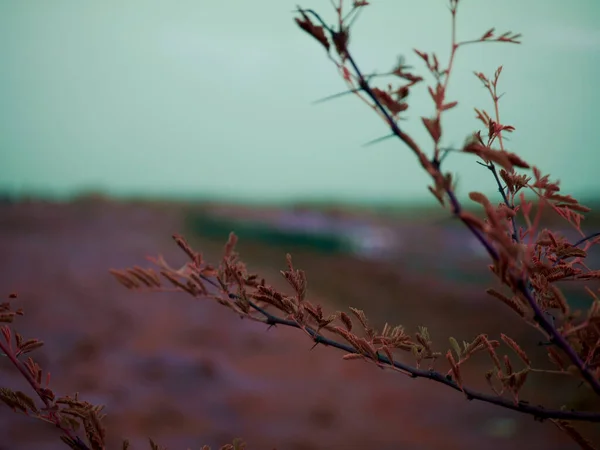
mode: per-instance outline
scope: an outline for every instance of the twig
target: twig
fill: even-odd
[[[577,421],[600,422],[600,413],[577,411],[571,411],[547,409],[541,406],[534,406],[522,401],[518,403],[496,396],[481,393],[465,387],[461,387],[450,378],[436,371],[420,369],[397,361],[392,361],[386,356],[378,354],[375,362],[384,364],[409,374],[414,378],[425,378],[440,383],[465,394],[468,400],[476,400],[492,404],[533,416],[536,420],[553,419],[573,420]],[[351,346],[326,337],[309,326],[301,326],[295,321],[281,318],[270,313],[252,301],[248,300],[250,307],[261,314],[265,319],[260,321],[270,326],[281,325],[305,330],[317,344],[321,344],[342,350],[348,353],[359,354],[357,350]],[[202,279],[218,289],[222,289],[220,285],[210,278],[200,274]],[[230,299],[237,299],[238,295],[226,292]],[[372,359],[368,355],[364,355],[365,358]]]
[[[600,383],[589,370],[587,366],[579,357],[573,348],[547,318],[543,313],[537,302],[527,287],[527,283],[513,275],[514,281],[518,291],[522,294],[533,311],[535,320],[539,323],[540,327],[548,334],[550,341],[554,343],[565,352],[571,361],[577,368],[585,380],[592,388],[596,394],[600,396]],[[375,105],[378,111],[385,120],[393,133],[416,154],[424,168],[429,169],[433,168],[434,172],[433,176],[442,176],[439,166],[428,160],[416,142],[408,135],[401,130],[388,111],[382,104],[371,88],[348,49],[344,47],[344,56],[351,65],[357,79],[360,89],[368,95]],[[474,235],[487,251],[493,261],[498,262],[500,258],[498,253],[492,244],[479,229],[461,217],[462,207],[451,187],[447,186],[445,192],[449,199],[452,206],[452,211]],[[311,14],[334,38],[339,33],[328,27],[317,13],[310,9],[305,10],[299,9],[303,14]]]
[[[53,424],[80,450],[91,450],[79,437],[73,434],[71,430],[62,425],[60,420],[53,411],[54,406],[52,403],[44,393],[43,389],[34,377],[19,359],[18,359],[9,342],[5,343],[0,338],[0,349],[21,374],[43,402],[49,415],[47,421]]]

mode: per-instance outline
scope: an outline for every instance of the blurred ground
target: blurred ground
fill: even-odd
[[[107,269],[146,264],[144,256],[162,254],[175,266],[186,259],[169,237],[175,232],[185,233],[206,258],[217,263],[224,241],[195,237],[185,225],[187,209],[179,205],[120,204],[103,201],[83,201],[70,204],[0,204],[0,291],[20,293],[18,303],[27,313],[14,325],[26,337],[39,337],[47,344],[33,356],[52,374],[52,387],[60,394],[79,392],[82,399],[106,405],[109,448],[119,448],[120,439],[130,438],[134,449],[147,448],[147,436],[172,450],[222,444],[241,436],[252,449],[308,450],[317,449],[570,449],[577,447],[552,425],[481,403],[465,401],[460,394],[425,380],[414,380],[361,362],[341,360],[342,352],[320,347],[309,352],[312,343],[298,330],[272,329],[240,319],[226,309],[208,301],[194,300],[183,294],[141,294],[128,291],[114,281]],[[481,286],[493,283],[485,268],[474,276],[478,282],[441,277],[440,268],[452,267],[462,273],[474,270],[477,260],[461,258],[460,242],[442,247],[438,228],[404,227],[405,241],[419,244],[386,259],[317,252],[301,248],[282,248],[241,240],[238,249],[249,267],[283,288],[278,271],[285,266],[284,252],[292,252],[296,266],[307,270],[310,299],[331,311],[352,306],[364,309],[375,325],[402,323],[410,331],[426,324],[439,350],[447,349],[448,336],[469,340],[482,331],[497,339],[501,330],[521,342],[538,340],[535,331],[518,322],[506,308],[486,297]],[[54,428],[15,414],[0,404],[0,450],[64,449]],[[586,391],[560,379],[538,377],[522,398],[581,407],[587,406]],[[490,365],[487,358],[475,358],[468,379],[471,386],[485,389],[482,374]],[[0,363],[0,386],[27,389],[4,359]],[[534,344],[530,349],[535,361],[545,364],[544,358]]]

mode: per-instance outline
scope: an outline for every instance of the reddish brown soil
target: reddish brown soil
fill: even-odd
[[[127,291],[110,276],[107,269],[146,264],[144,256],[162,253],[167,260],[180,264],[185,258],[169,238],[175,232],[183,232],[183,209],[173,206],[123,205],[99,202],[66,205],[30,204],[0,206],[0,291],[20,293],[18,303],[27,313],[14,326],[26,337],[39,337],[47,344],[33,356],[52,374],[52,386],[58,394],[79,392],[82,399],[106,405],[109,448],[117,449],[122,438],[130,439],[135,449],[147,448],[147,436],[173,450],[223,445],[239,435],[253,448],[301,450],[324,449],[567,449],[578,448],[549,423],[539,423],[528,417],[478,402],[468,402],[458,393],[428,381],[386,372],[364,362],[342,361],[340,351],[319,347],[309,352],[312,343],[297,329],[267,329],[263,325],[242,320],[213,302],[194,300],[182,294],[143,294]],[[299,250],[297,259],[308,272],[311,297],[331,310],[351,305],[364,308],[378,324],[386,320],[405,324],[410,329],[425,322],[443,349],[449,335],[468,338],[486,329],[491,334],[514,327],[513,337],[531,337],[531,331],[517,324],[503,307],[482,306],[473,300],[473,292],[433,283],[429,275],[402,277],[402,265],[392,268],[345,258],[313,255]],[[44,450],[65,448],[51,426],[17,414],[0,404],[0,450]],[[252,268],[274,278],[283,262],[284,249],[264,249],[242,242],[242,256],[247,255]],[[4,357],[0,362],[0,386],[28,390]],[[217,260],[222,243],[195,240],[209,259]],[[534,399],[552,394],[553,385],[540,383],[530,392]],[[490,364],[483,358],[477,373]],[[479,380],[472,385],[484,387]]]

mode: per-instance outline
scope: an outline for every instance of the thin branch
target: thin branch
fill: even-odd
[[[18,359],[9,343],[4,343],[0,338],[0,349],[4,354],[17,369],[36,393],[40,399],[41,399],[50,415],[48,422],[53,424],[75,445],[81,450],[91,450],[79,437],[74,435],[71,430],[62,425],[60,419],[56,417],[54,412],[52,412],[53,404],[43,392],[39,383],[35,380],[33,376],[20,360]]]
[[[483,164],[483,166],[488,168],[492,173],[495,180],[497,184],[499,193],[501,194],[503,201],[506,205],[514,211],[515,207],[514,204],[509,201],[505,188],[503,186],[495,166],[491,161],[489,164]],[[511,218],[511,222],[513,230],[512,236],[513,242],[520,243],[516,221],[516,219],[513,215]]]
[[[478,392],[465,387],[461,387],[449,377],[433,370],[424,370],[396,361],[392,361],[384,355],[377,354],[377,361],[367,355],[362,355],[366,358],[410,374],[414,378],[425,378],[440,383],[465,394],[468,400],[476,400],[488,403],[533,416],[536,420],[552,419],[559,419],[600,423],[600,413],[580,411],[572,411],[547,409],[541,406],[534,406],[522,401],[518,403],[500,397]],[[264,319],[259,321],[270,326],[280,325],[304,330],[309,334],[316,344],[320,344],[342,350],[347,353],[360,354],[358,350],[351,346],[326,337],[309,326],[302,326],[295,321],[281,318],[270,313],[252,301],[248,300],[250,307],[262,315]],[[204,275],[199,276],[218,290],[222,290],[221,286],[212,279]],[[239,299],[236,294],[225,292],[230,299]]]
[[[576,247],[587,241],[595,238],[599,236],[600,236],[600,232],[596,232],[592,234],[584,237],[579,240],[572,245],[575,247]]]
[[[577,353],[545,315],[530,291],[526,282],[522,279],[513,275],[515,285],[524,297],[534,313],[534,319],[548,335],[549,339],[565,352],[571,361],[577,368],[586,382],[590,385],[596,394],[600,396],[600,381],[594,377],[587,365],[581,359]],[[407,134],[402,131],[375,94],[347,48],[345,48],[345,57],[352,67],[358,82],[359,87],[364,91],[373,102],[393,133],[417,155],[423,167],[429,171],[433,168],[432,176],[442,176],[439,168],[426,158],[423,152],[415,141]],[[499,253],[481,231],[469,222],[461,218],[462,207],[451,187],[445,186],[445,192],[449,199],[452,206],[452,212],[461,219],[461,220],[483,246],[494,261],[498,262],[500,258]],[[338,33],[326,25],[318,14],[312,10],[301,10],[304,14],[311,14],[327,30],[334,36]]]

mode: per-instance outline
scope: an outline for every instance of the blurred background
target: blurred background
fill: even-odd
[[[242,259],[274,285],[285,289],[279,274],[287,251],[308,275],[310,299],[332,311],[352,306],[364,309],[376,326],[401,323],[412,331],[426,324],[438,349],[446,350],[449,336],[470,341],[482,331],[497,339],[501,331],[524,343],[542,367],[548,363],[536,343],[540,336],[483,293],[486,287],[496,286],[479,245],[426,191],[429,180],[408,148],[393,140],[362,146],[388,132],[376,115],[353,95],[316,105],[311,102],[346,89],[321,47],[293,23],[295,2],[278,0],[213,2],[140,0],[22,2],[0,1],[0,212],[0,285],[5,293],[17,291],[27,314],[16,326],[27,337],[37,336],[48,344],[37,355],[59,393],[80,392],[82,399],[105,404],[111,445],[126,437],[142,449],[148,436],[173,449],[222,444],[240,435],[255,448],[315,449],[336,448],[528,448],[575,449],[552,425],[485,405],[464,402],[460,395],[429,383],[379,371],[363,363],[341,361],[341,354],[330,349],[316,348],[300,333],[247,323],[218,305],[177,295],[128,293],[109,276],[108,269],[147,264],[145,256],[162,254],[176,265],[186,261],[169,237],[181,232],[215,264],[230,230],[239,235]],[[561,181],[562,189],[593,209],[598,203],[596,108],[600,98],[595,82],[600,76],[600,4],[595,0],[463,1],[458,12],[458,40],[476,39],[489,29],[523,33],[523,45],[489,43],[460,49],[447,97],[460,102],[444,119],[444,145],[458,147],[480,125],[472,108],[494,109],[474,70],[490,75],[502,64],[500,120],[517,128],[506,140],[507,148]],[[426,71],[413,49],[435,53],[445,62],[449,51],[450,19],[445,0],[375,0],[357,19],[350,48],[365,72],[390,70],[401,54],[418,74]],[[53,429],[0,407],[0,449],[63,448]],[[559,377],[536,377],[523,395],[528,400],[580,408],[594,406],[586,390]],[[457,174],[459,199],[475,189],[500,202],[493,177],[472,158],[458,154],[449,156],[446,168]],[[434,106],[423,84],[412,91],[403,127],[426,149],[431,143],[419,117],[431,115]],[[472,361],[470,384],[486,390],[482,375],[491,365],[484,357]],[[582,285],[562,285],[576,309],[590,305]],[[25,389],[5,360],[0,362],[2,386]],[[317,10],[329,24],[335,20],[330,2],[313,0],[299,5]],[[547,224],[570,238],[578,235],[566,223],[548,218]],[[584,232],[599,231],[599,217],[591,212],[583,225]],[[591,251],[587,262],[598,265],[600,253]]]

